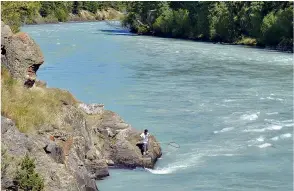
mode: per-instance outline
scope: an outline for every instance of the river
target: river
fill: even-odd
[[[104,22],[90,22],[86,23],[71,23],[25,26],[22,30],[29,33],[40,46],[45,56],[45,62],[38,71],[38,78],[47,82],[48,87],[56,87],[70,90],[79,100],[89,103],[105,103],[105,108],[119,113],[125,121],[141,131],[146,128],[162,143],[163,153],[154,170],[137,169],[133,170],[110,170],[110,177],[96,183],[101,191],[133,190],[148,191],[190,191],[195,190],[212,191],[219,190],[250,191],[293,190],[293,173],[292,169],[293,151],[293,54],[239,46],[214,44],[172,39],[133,35],[123,29],[111,26]],[[181,148],[175,149],[166,143],[175,141]]]

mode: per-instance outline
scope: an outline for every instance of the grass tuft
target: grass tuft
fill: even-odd
[[[239,40],[235,42],[236,44],[243,45],[256,46],[257,42],[256,39],[248,37],[241,36],[243,37]]]
[[[25,132],[37,130],[41,126],[45,124],[53,124],[60,115],[62,105],[75,105],[77,101],[68,91],[52,88],[48,88],[34,87],[30,89],[24,87],[22,83],[12,78],[9,72],[5,67],[1,67],[1,84],[2,86],[1,91],[2,95],[1,102],[1,113],[2,115],[11,119],[14,121],[21,132]]]

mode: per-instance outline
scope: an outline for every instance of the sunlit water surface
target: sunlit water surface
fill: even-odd
[[[164,154],[157,164],[154,170],[143,169],[127,170],[110,170],[111,177],[97,183],[102,191],[130,190],[151,191],[182,191],[201,190],[210,191],[235,190],[250,191],[293,190],[292,158],[293,114],[293,54],[272,51],[239,46],[221,45],[180,40],[131,35],[126,31],[108,25],[104,22],[76,23],[24,26],[22,30],[28,32],[40,46],[45,56],[45,62],[38,72],[38,77],[47,82],[49,87],[56,87],[69,90],[80,100],[89,103],[104,103],[106,108],[119,113],[125,121],[142,130],[148,128],[162,144]],[[181,149],[172,149],[165,142],[175,141]]]

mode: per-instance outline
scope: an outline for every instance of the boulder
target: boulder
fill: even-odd
[[[8,25],[4,25],[6,24],[2,21],[1,22],[1,42],[3,42],[8,38],[12,37],[13,34],[9,26]]]
[[[50,141],[51,142],[44,147],[44,151],[52,157],[55,161],[55,162],[59,163],[63,163],[64,161],[64,157],[62,148],[55,143],[56,142]]]
[[[98,114],[102,114],[104,110],[104,104],[90,104],[80,103],[78,106],[79,108],[87,114],[90,115]]]
[[[96,20],[95,19],[95,15],[92,13],[86,10],[81,10],[79,11],[79,15],[81,19],[81,20],[86,21]]]
[[[35,43],[33,39],[29,37],[28,33],[21,32],[13,34],[8,26],[1,22],[1,61],[3,65],[7,68],[13,77],[20,80],[28,87],[32,87],[36,79],[36,73],[40,66],[44,62],[44,58],[39,46]]]
[[[137,145],[141,138],[140,137],[141,132],[136,130],[128,124],[116,113],[111,111],[105,110],[103,114],[95,117],[89,115],[87,118],[87,124],[93,128],[96,136],[97,142],[95,146],[102,154],[107,161],[112,161],[111,165],[126,168],[144,167],[153,168],[158,158],[162,155],[160,146],[155,137],[151,135],[149,139],[149,152],[148,156],[142,156],[141,150]]]
[[[90,177],[97,180],[98,179],[100,179],[104,177],[109,176],[108,166],[106,162],[106,160],[91,160],[93,161],[88,160],[85,162],[86,166],[86,167],[92,176]]]

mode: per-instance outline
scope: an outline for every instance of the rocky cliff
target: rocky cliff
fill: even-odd
[[[69,13],[68,17],[67,15],[67,20],[70,21],[80,21],[78,22],[93,21],[112,20],[119,20],[123,17],[123,13],[120,12],[112,8],[106,8],[108,9],[101,10],[97,10],[96,13],[93,13],[86,10],[81,10],[76,14]],[[46,17],[43,17],[39,14],[37,14],[35,18],[32,19],[29,24],[34,24],[53,23],[57,23],[59,22],[57,18],[53,15],[50,15]]]
[[[44,180],[45,190],[98,190],[95,181],[109,175],[108,166],[114,166],[126,168],[144,167],[153,168],[157,160],[161,155],[161,149],[155,138],[151,135],[150,142],[149,156],[143,157],[139,149],[136,145],[140,138],[140,132],[127,123],[115,112],[105,110],[103,104],[86,104],[77,100],[68,92],[53,88],[46,88],[45,84],[36,80],[36,73],[39,67],[44,61],[43,55],[38,46],[26,33],[13,34],[8,26],[2,22],[1,47],[2,88],[1,137],[2,148],[6,149],[6,154],[15,158],[7,164],[6,170],[2,172],[2,190],[17,190],[17,182],[13,179],[19,161],[26,153],[35,158],[36,170]],[[18,101],[27,103],[22,109],[16,108]],[[33,113],[33,107],[39,111],[32,118],[26,115]],[[30,108],[29,103],[35,106]],[[30,124],[33,127],[27,128]],[[3,72],[7,70],[7,74]]]

